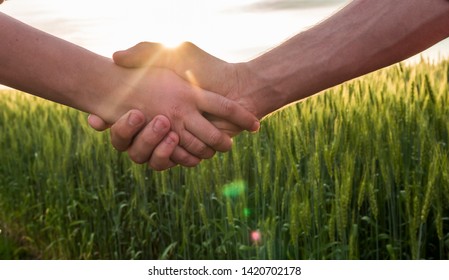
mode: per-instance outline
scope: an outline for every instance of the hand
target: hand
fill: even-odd
[[[219,117],[226,118],[246,128],[250,129],[258,123],[257,119],[235,102],[227,99],[217,94],[212,93],[191,85],[178,77],[174,72],[165,69],[150,67],[141,67],[143,68],[125,69],[132,72],[132,78],[125,81],[132,86],[132,92],[124,93],[112,104],[106,104],[110,107],[124,107],[121,103],[126,103],[126,107],[136,108],[142,111],[149,120],[159,114],[163,114],[170,120],[172,130],[178,134],[180,146],[198,158],[209,158],[213,156],[214,150],[226,152],[231,148],[232,142],[229,136],[220,131],[204,118],[203,113],[208,113]]]
[[[129,68],[137,68],[146,66],[161,67],[171,69],[178,75],[191,83],[204,89],[218,93],[228,98],[237,102],[260,119],[268,113],[262,112],[258,109],[256,97],[253,96],[249,86],[255,83],[258,78],[254,76],[253,72],[247,67],[246,63],[229,63],[224,61],[209,54],[190,42],[186,42],[175,48],[167,48],[158,43],[142,42],[127,50],[114,53],[113,57],[115,64]],[[235,135],[242,131],[235,126],[233,131],[229,131],[229,135]]]
[[[190,43],[185,43],[175,49],[168,49],[157,43],[141,43],[126,51],[116,52],[114,55],[115,62],[120,65],[131,68],[149,66],[167,67],[172,69],[179,75],[193,84],[205,88],[213,89],[228,98],[239,100],[240,104],[256,114],[257,112],[250,94],[245,95],[241,94],[243,84],[240,79],[250,72],[244,66],[244,64],[230,64],[212,56]],[[242,129],[227,121],[209,115],[208,118],[219,128],[231,136],[238,134]],[[133,143],[131,134],[129,138],[121,138],[123,142],[116,144],[133,147],[137,151],[141,146],[140,153],[148,155],[154,150],[157,151],[159,147],[150,145],[144,146],[138,143],[138,138]],[[121,130],[126,128],[116,126],[111,129],[111,136],[121,135]],[[153,165],[164,166],[156,163],[160,162],[168,162],[168,160],[163,161],[159,155],[157,160],[150,156],[149,158]],[[177,147],[172,156],[176,158],[179,151]],[[256,126],[251,130],[255,131],[259,128]],[[194,159],[184,157],[185,161]],[[166,168],[170,168],[167,164]]]
[[[155,170],[160,171],[178,165],[170,160],[171,155],[179,143],[179,138],[176,133],[170,131],[170,121],[164,116],[156,116],[150,123],[146,124],[144,114],[138,110],[132,109],[124,115],[115,123],[110,128],[115,133],[111,133],[111,141],[113,146],[119,151],[128,151],[129,156],[133,161],[141,163],[148,162],[148,166]],[[102,119],[94,115],[90,115],[88,119],[89,125],[98,131],[102,131],[109,128]],[[185,166],[194,166],[199,164],[200,160],[192,156],[187,156],[184,162]],[[135,144],[131,146],[132,140],[135,140]]]
[[[176,163],[186,166],[196,166],[200,161],[200,159],[211,158],[214,154],[214,150],[223,151],[229,150],[231,143],[229,136],[220,131],[204,119],[198,112],[190,115],[196,119],[187,118],[185,112],[176,112],[181,109],[185,110],[186,105],[190,102],[182,101],[190,95],[188,94],[182,94],[175,97],[176,93],[167,96],[161,95],[155,98],[154,94],[150,94],[151,98],[150,102],[156,100],[165,104],[171,108],[165,115],[184,116],[183,120],[186,124],[194,122],[197,125],[190,125],[188,129],[178,129],[173,125],[174,132],[182,131],[185,135],[180,137],[180,146],[175,146],[172,155],[162,160],[160,154],[168,154],[168,147],[172,147],[173,145],[155,148],[154,140],[158,137],[152,137],[147,133],[140,134],[134,139],[137,143],[129,150],[131,159],[138,163],[149,162],[149,166],[158,170],[164,169],[172,166]],[[193,96],[197,97],[196,101],[199,109],[205,112],[211,113],[216,116],[229,119],[240,126],[249,130],[258,130],[258,120],[235,102],[229,100],[223,97],[200,89],[194,86],[188,85],[195,90]],[[113,145],[119,150],[126,150],[125,147],[130,144],[133,139],[132,135],[123,132],[129,131],[126,121],[111,127],[111,137],[113,141]],[[109,126],[95,115],[89,118],[91,126],[98,130],[104,130]],[[145,80],[150,82],[156,76],[157,72],[166,70],[147,67],[144,69],[151,69],[152,75],[139,80]],[[147,156],[152,155],[152,151],[158,152],[155,158]],[[147,104],[143,102],[139,106],[147,105],[152,108],[154,104]],[[177,134],[171,133],[171,138],[176,138]],[[193,135],[197,135],[204,143],[195,138]],[[145,67],[129,69],[135,71]],[[163,85],[163,80],[159,79],[159,85]],[[207,145],[211,146],[213,149],[209,148]]]

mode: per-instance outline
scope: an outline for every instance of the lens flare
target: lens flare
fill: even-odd
[[[231,198],[237,197],[242,195],[246,191],[247,185],[246,187],[246,182],[242,180],[239,180],[225,185],[223,188],[222,192],[224,196]]]
[[[262,236],[259,230],[254,230],[256,231],[252,231],[250,234],[251,241],[256,245],[260,244],[262,240]]]
[[[162,39],[162,43],[161,44],[165,47],[169,49],[174,49],[178,47],[182,44],[183,40],[177,39],[179,38],[171,37],[167,37]]]
[[[249,217],[251,214],[251,209],[247,208],[245,208],[244,210],[243,208],[243,213],[244,217]]]
[[[185,73],[186,76],[188,81],[191,85],[200,86],[200,85],[194,74],[191,70],[186,70]]]

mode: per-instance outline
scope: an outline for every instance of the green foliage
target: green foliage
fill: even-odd
[[[30,257],[48,259],[422,259],[449,259],[449,102],[449,60],[436,65],[422,63],[412,66],[400,64],[338,86],[277,113],[265,121],[259,134],[244,134],[236,137],[233,150],[227,154],[221,154],[193,169],[177,168],[159,173],[134,164],[123,154],[119,154],[110,146],[108,133],[96,133],[87,127],[85,114],[16,92],[0,94],[0,228],[0,256],[4,258]],[[260,233],[260,240],[252,240],[253,232]]]

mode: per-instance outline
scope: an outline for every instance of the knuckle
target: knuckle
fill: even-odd
[[[196,47],[196,45],[189,41],[185,41],[183,42],[179,45],[178,49],[188,53],[189,52],[192,50],[194,50]]]
[[[195,142],[195,138],[192,135],[188,134],[186,135],[184,135],[181,142],[183,147],[189,150],[192,148]]]
[[[125,151],[128,147],[127,147],[129,143],[125,138],[118,135],[111,135],[111,143],[116,150],[121,152]]]
[[[145,133],[144,133],[139,141],[141,141],[144,146],[146,147],[150,146],[151,148],[155,143],[153,135],[154,137],[154,135],[148,132],[147,132]]]
[[[144,50],[153,49],[158,50],[156,49],[161,49],[163,47],[162,44],[158,43],[152,42],[143,41],[136,44],[135,47]]]
[[[187,157],[182,160],[182,165],[186,167],[193,167],[197,166],[200,162],[200,160],[193,157]]]
[[[220,132],[218,130],[216,131],[211,132],[208,138],[208,143],[209,141],[210,146],[214,147],[218,147],[222,145],[224,141],[224,135]]]
[[[150,44],[147,42],[140,42],[136,44],[136,48],[137,47],[143,48],[148,46]]]
[[[150,162],[148,165],[150,168],[156,171],[162,171],[170,167],[168,166],[166,166],[157,162]]]
[[[200,162],[201,160],[187,153],[183,153],[185,154],[177,155],[175,162],[185,167],[193,167],[197,166]]]
[[[203,159],[208,159],[213,157],[215,153],[216,152],[203,143],[200,143],[200,144],[197,149],[197,156],[198,156]]]
[[[182,119],[183,114],[183,110],[182,110],[181,106],[177,105],[174,105],[170,107],[170,115],[173,120],[178,120]]]
[[[223,115],[228,116],[232,115],[235,113],[236,109],[235,103],[228,99],[222,99],[220,108],[221,108]]]
[[[134,151],[129,151],[128,154],[131,160],[136,163],[138,164],[142,164],[146,162],[147,162],[147,158],[146,158],[139,153],[133,152]]]

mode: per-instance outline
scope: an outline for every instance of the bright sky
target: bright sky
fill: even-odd
[[[186,40],[191,41],[212,54],[229,61],[247,60],[276,45],[302,30],[315,24],[336,11],[350,0],[323,0],[297,1],[305,4],[287,9],[251,9],[255,3],[265,2],[290,4],[295,1],[280,0],[124,0],[8,0],[0,6],[1,11],[38,28],[109,57],[115,50],[127,48],[141,41],[156,41],[172,45]],[[449,57],[449,43],[447,40],[425,53],[434,58],[439,54]],[[316,5],[323,2],[327,5]]]

